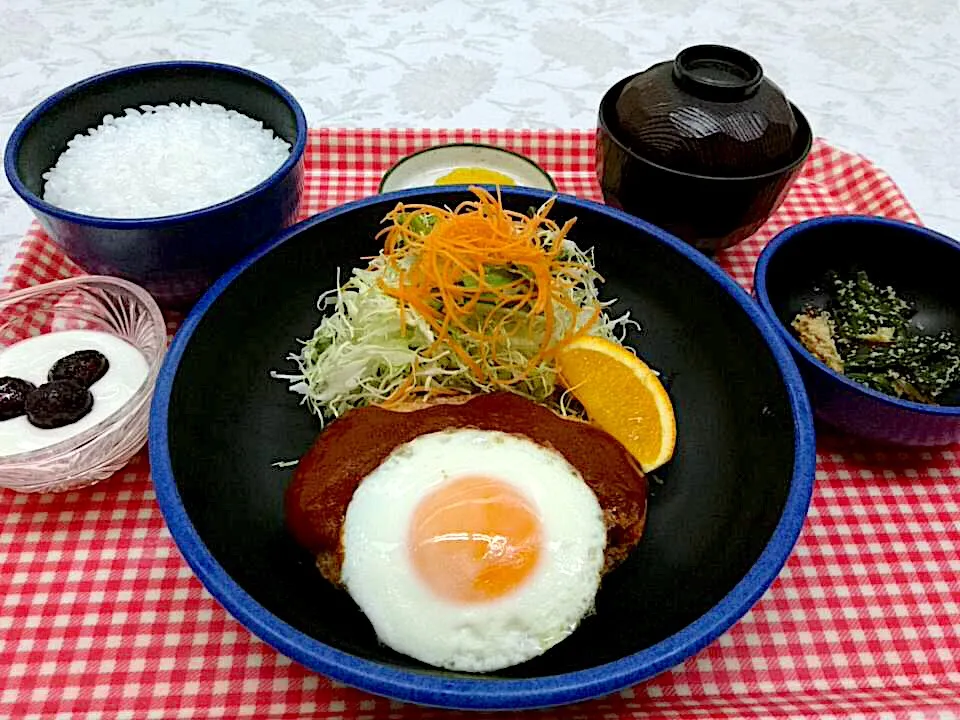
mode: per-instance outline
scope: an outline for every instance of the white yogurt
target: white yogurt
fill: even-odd
[[[41,429],[30,424],[25,415],[0,422],[0,457],[37,450],[65,440],[101,422],[125,404],[142,385],[149,373],[148,361],[139,350],[119,337],[105,332],[86,330],[70,330],[39,335],[14,344],[0,351],[0,376],[18,377],[31,382],[38,386],[47,381],[47,373],[57,360],[76,351],[89,349],[101,352],[109,361],[109,370],[89,389],[94,399],[92,410],[77,422],[59,428]]]

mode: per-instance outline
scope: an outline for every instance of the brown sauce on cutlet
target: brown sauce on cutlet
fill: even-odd
[[[625,559],[641,538],[646,518],[648,481],[626,449],[607,432],[586,423],[565,419],[543,406],[509,392],[475,396],[461,404],[439,404],[408,412],[369,407],[351,411],[327,426],[300,461],[286,495],[286,515],[288,527],[298,542],[316,556],[319,569],[328,580],[339,585],[342,558],[341,535],[347,507],[359,483],[401,445],[425,434],[451,429],[468,428],[517,434],[560,453],[580,474],[599,500],[607,529],[604,574]]]

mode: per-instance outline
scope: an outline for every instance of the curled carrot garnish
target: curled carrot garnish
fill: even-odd
[[[388,270],[379,281],[381,291],[398,301],[403,328],[411,311],[428,324],[434,336],[431,353],[452,352],[482,388],[505,389],[529,380],[532,371],[552,362],[556,354],[570,342],[590,332],[601,318],[602,308],[596,299],[584,306],[581,293],[572,292],[593,269],[578,258],[564,253],[564,240],[576,221],[574,217],[559,225],[547,216],[555,203],[553,198],[529,215],[505,209],[498,190],[496,197],[480,187],[471,188],[477,199],[463,202],[453,210],[423,204],[399,205],[384,218],[390,224],[379,233]],[[430,399],[431,390],[413,381],[402,384],[386,404],[400,403],[413,397]]]

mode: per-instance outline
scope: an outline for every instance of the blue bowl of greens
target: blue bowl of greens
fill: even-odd
[[[831,216],[803,222],[780,233],[764,248],[755,271],[755,296],[795,355],[817,418],[830,426],[870,440],[906,445],[935,446],[960,441],[960,282],[960,243],[928,229],[900,221],[866,216]]]

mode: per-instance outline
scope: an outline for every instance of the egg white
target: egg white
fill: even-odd
[[[593,606],[603,567],[606,532],[600,503],[580,475],[559,453],[518,435],[472,429],[455,429],[424,435],[401,446],[360,483],[348,507],[343,530],[344,557],[341,578],[348,591],[371,622],[381,643],[432,666],[479,673],[496,670],[532,659],[570,635]],[[537,566],[523,584],[506,596],[484,603],[458,604],[437,596],[420,580],[411,561],[407,539],[412,518],[420,501],[445,481],[476,474],[503,480],[524,495],[539,513],[542,542]]]

